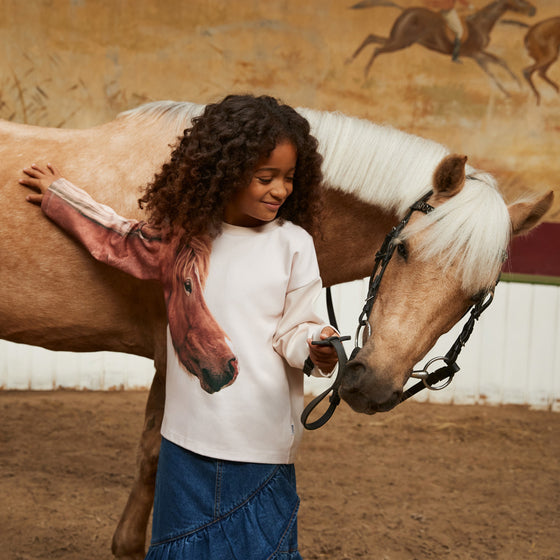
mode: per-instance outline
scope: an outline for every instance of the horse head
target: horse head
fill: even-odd
[[[537,224],[552,203],[553,192],[532,201],[522,202],[507,207],[497,190],[487,183],[492,178],[484,174],[465,176],[466,157],[453,155],[444,159],[434,173],[433,190],[428,201],[433,210],[428,213],[413,212],[407,225],[392,242],[396,249],[387,267],[369,315],[369,338],[364,334],[364,345],[354,359],[349,361],[342,373],[341,396],[355,411],[372,414],[390,409],[400,402],[404,387],[414,367],[433,346],[439,337],[457,323],[473,304],[494,288],[501,269],[510,237],[526,231]]]
[[[188,372],[198,377],[202,388],[209,393],[214,393],[234,382],[238,372],[236,358],[232,350],[232,343],[211,314],[203,298],[203,288],[206,277],[211,243],[209,238],[192,239],[189,245],[171,249],[176,255],[173,265],[170,288],[167,297],[169,328],[174,349],[180,362]]]

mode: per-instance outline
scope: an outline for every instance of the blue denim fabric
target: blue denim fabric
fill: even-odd
[[[296,490],[295,470],[293,465],[277,465],[233,462],[207,458],[188,451],[162,438],[157,474],[151,545],[145,560],[301,560],[297,545],[297,516],[299,501]]]

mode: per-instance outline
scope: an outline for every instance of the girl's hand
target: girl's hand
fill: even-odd
[[[31,167],[23,169],[23,173],[27,176],[19,180],[20,184],[38,191],[39,194],[29,194],[26,196],[26,200],[31,203],[40,205],[42,201],[45,192],[51,184],[62,176],[57,168],[49,163],[46,167],[41,167],[35,164],[34,163]]]
[[[316,367],[317,367],[324,373],[330,373],[334,368],[338,361],[338,357],[335,348],[332,346],[319,346],[311,344],[311,338],[308,342],[310,357]],[[320,339],[323,340],[331,336],[339,335],[332,327],[328,326],[323,328],[320,335]]]

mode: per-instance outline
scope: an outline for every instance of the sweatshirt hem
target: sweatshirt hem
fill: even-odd
[[[280,453],[276,450],[268,452],[260,450],[249,450],[245,449],[241,452],[229,449],[222,449],[212,448],[184,436],[173,431],[163,427],[161,433],[163,437],[175,444],[194,453],[207,457],[216,459],[247,463],[278,464],[293,464],[295,460],[295,447],[286,452]]]

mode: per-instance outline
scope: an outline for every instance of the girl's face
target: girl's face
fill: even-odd
[[[293,181],[297,160],[297,152],[295,146],[290,141],[282,141],[276,145],[269,157],[258,162],[249,185],[237,192],[226,207],[224,219],[226,223],[237,226],[248,227],[257,227],[275,219],[281,206],[292,192],[293,188]]]

